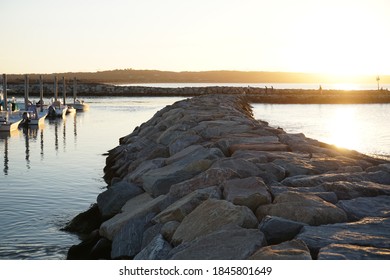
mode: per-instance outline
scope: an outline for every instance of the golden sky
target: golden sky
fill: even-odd
[[[390,74],[390,35],[390,0],[213,0],[29,0],[0,0],[0,73],[47,73],[73,71],[93,71],[130,68],[181,71],[224,70],[310,72],[349,75],[361,74],[380,75]]]

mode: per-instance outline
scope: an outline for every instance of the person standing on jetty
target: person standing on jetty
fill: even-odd
[[[322,86],[320,84],[319,89],[319,93],[322,94]]]

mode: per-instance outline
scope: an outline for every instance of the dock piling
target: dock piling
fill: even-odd
[[[4,105],[4,109],[6,112],[8,107],[7,100],[7,78],[6,74],[3,74],[3,89]]]

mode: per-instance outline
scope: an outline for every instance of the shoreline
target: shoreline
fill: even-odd
[[[199,87],[180,87],[176,88],[160,87],[136,86],[120,86],[104,84],[77,84],[77,95],[80,97],[170,97],[178,96],[183,97],[191,97],[211,94],[244,95],[248,98],[249,102],[256,103],[281,104],[357,104],[390,103],[390,91],[386,89],[384,90],[337,90],[293,89],[279,89],[256,87],[215,86]],[[24,84],[9,84],[9,91],[8,96],[24,96]],[[44,84],[44,97],[49,98],[54,95],[52,84]],[[32,85],[30,88],[29,96],[39,96],[39,85]],[[68,99],[72,96],[73,87],[67,84],[66,89]],[[58,94],[60,98],[64,93],[60,84]]]

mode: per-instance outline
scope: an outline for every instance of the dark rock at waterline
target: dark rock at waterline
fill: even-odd
[[[100,236],[98,230],[95,230],[83,241],[80,244],[71,246],[69,250],[68,249],[67,259],[70,260],[84,260],[93,259],[91,255],[91,252],[94,247],[98,242],[100,240]]]
[[[93,204],[88,210],[84,212],[79,214],[68,223],[63,229],[63,230],[82,234],[88,234],[92,232],[94,230],[99,228],[103,220],[102,216],[100,212],[97,204]]]

